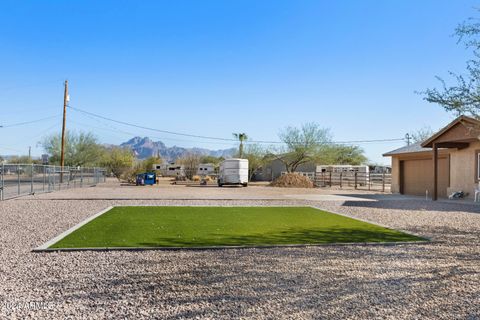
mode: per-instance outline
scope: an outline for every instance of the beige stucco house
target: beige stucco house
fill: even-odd
[[[473,198],[475,189],[478,185],[480,178],[479,160],[480,148],[480,121],[466,116],[460,116],[424,142],[403,147],[383,154],[392,158],[392,192],[410,195],[426,195],[435,200],[439,197],[444,198],[456,191],[462,191],[468,194],[468,198]]]

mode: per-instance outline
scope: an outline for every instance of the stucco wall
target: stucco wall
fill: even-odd
[[[399,169],[400,163],[399,158],[395,156],[393,156],[391,166],[392,164],[391,188],[391,192],[394,193],[399,193],[400,191],[400,167]]]
[[[400,193],[400,161],[404,160],[433,159],[433,154],[430,150],[425,152],[409,153],[394,155],[392,157],[392,171],[391,193]],[[443,149],[445,150],[439,150],[439,156],[443,158],[447,157],[450,152],[450,150]],[[433,181],[433,175],[432,178]]]
[[[480,141],[472,142],[468,148],[461,150],[456,150],[451,152],[450,165],[450,187],[447,189],[449,194],[455,191],[463,191],[469,193],[469,198],[473,197],[474,190],[477,183],[476,180],[476,150],[480,150]]]
[[[476,180],[476,154],[477,150],[480,150],[480,141],[471,142],[468,148],[460,150],[453,149],[445,150],[440,150],[440,154],[445,155],[443,154],[450,153],[450,185],[447,189],[447,193],[448,195],[456,191],[463,191],[469,194],[467,198],[473,198],[475,188],[478,182]],[[409,154],[392,156],[392,182],[391,189],[392,193],[400,193],[400,160],[405,160],[419,158],[425,158],[426,154]],[[426,157],[430,157],[429,153]]]

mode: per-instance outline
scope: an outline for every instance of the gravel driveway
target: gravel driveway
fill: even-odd
[[[255,198],[235,200],[101,200],[101,194],[110,192],[108,188],[90,188],[89,192],[97,195],[99,200],[70,200],[63,194],[65,200],[48,200],[46,195],[37,200],[32,197],[0,202],[1,229],[0,240],[0,318],[125,318],[195,318],[228,319],[232,318],[279,319],[283,318],[382,319],[480,319],[480,206],[450,203],[435,203],[418,200],[342,201],[309,201],[297,199],[258,199],[262,188],[254,189]],[[413,244],[393,246],[325,246],[298,248],[252,249],[234,249],[210,251],[177,251],[32,253],[31,250],[91,215],[113,204],[202,205],[313,205],[430,237],[435,241],[429,244]],[[189,197],[189,188],[184,188],[184,199]]]

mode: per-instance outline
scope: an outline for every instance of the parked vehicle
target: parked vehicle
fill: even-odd
[[[243,185],[245,188],[248,184],[248,159],[243,159],[233,158],[224,160],[220,165],[220,167],[217,181],[220,188],[224,185]]]

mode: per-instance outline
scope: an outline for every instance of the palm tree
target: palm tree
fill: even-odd
[[[248,139],[248,135],[247,137],[246,133],[233,133],[233,136],[240,141],[239,150],[239,158],[242,158],[243,154],[243,142]]]

